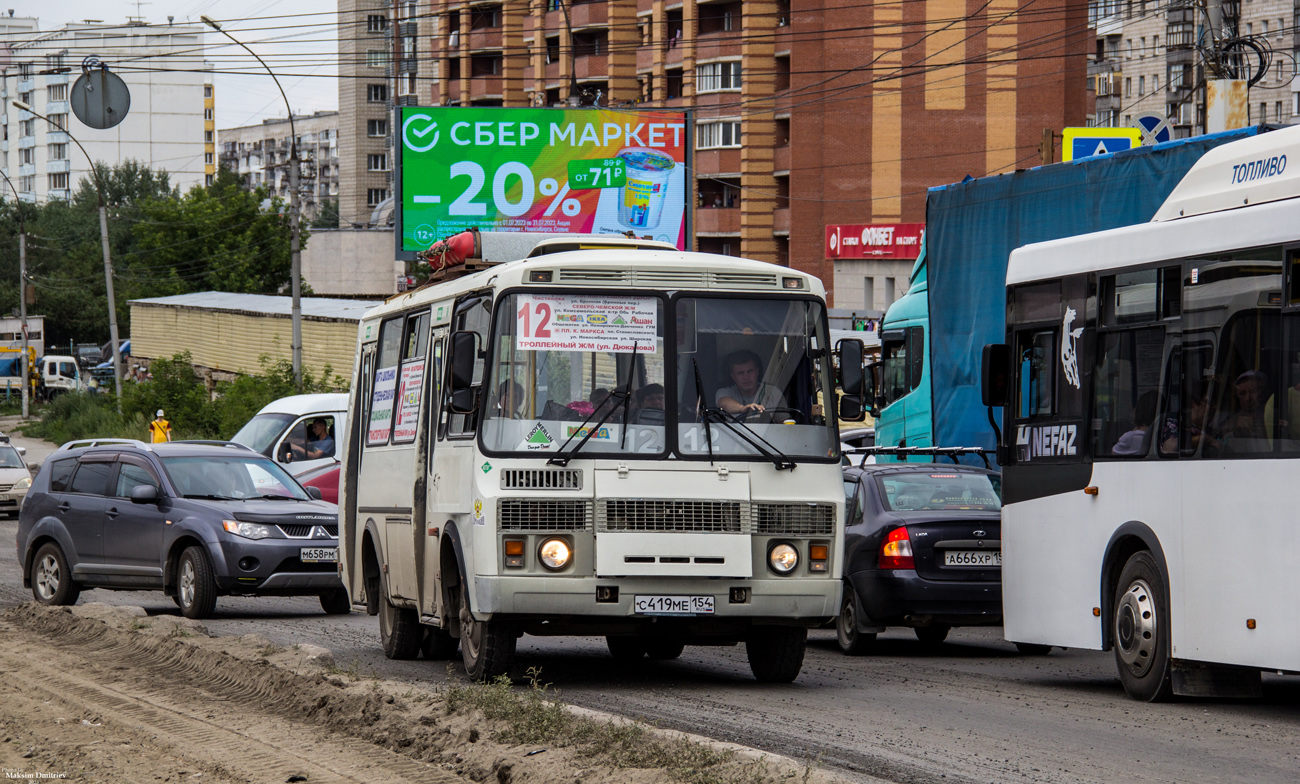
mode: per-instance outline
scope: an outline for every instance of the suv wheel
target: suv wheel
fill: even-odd
[[[76,603],[81,589],[73,580],[64,553],[57,544],[50,542],[42,546],[36,554],[31,582],[34,597],[39,602],[46,605],[72,605]]]
[[[351,599],[345,589],[335,589],[319,596],[320,603],[325,613],[332,615],[342,615],[351,613]]]
[[[183,552],[180,559],[177,589],[178,603],[184,616],[193,619],[208,618],[214,611],[217,600],[217,590],[212,570],[208,562],[206,554],[201,547],[191,546]]]

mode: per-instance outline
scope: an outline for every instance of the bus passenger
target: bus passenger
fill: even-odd
[[[733,384],[718,390],[715,396],[715,404],[730,414],[759,414],[769,408],[788,408],[786,401],[779,388],[761,381],[763,374],[763,365],[758,355],[751,350],[743,349],[730,353],[724,361]]]
[[[525,392],[521,384],[513,381],[505,380],[498,385],[495,398],[490,408],[492,416],[511,419],[519,418],[519,413],[525,402]]]
[[[1230,451],[1242,452],[1269,451],[1269,438],[1264,419],[1265,404],[1269,397],[1267,376],[1258,370],[1247,370],[1239,375],[1234,384],[1233,391],[1235,404],[1232,411],[1222,412],[1216,419],[1211,429]]]
[[[1149,390],[1140,396],[1134,409],[1133,420],[1134,427],[1120,436],[1112,449],[1112,454],[1119,456],[1145,456],[1148,450],[1150,433],[1156,414],[1157,394],[1155,390]]]

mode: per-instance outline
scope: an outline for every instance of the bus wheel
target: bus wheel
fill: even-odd
[[[875,646],[877,633],[863,632],[859,631],[857,625],[859,610],[856,594],[852,587],[846,583],[844,593],[841,612],[836,621],[837,642],[842,652],[848,655],[858,656],[870,652]]]
[[[385,656],[390,659],[407,660],[416,658],[419,652],[423,634],[416,610],[396,607],[389,601],[386,581],[380,581],[383,583],[379,600],[379,613],[381,643]]]
[[[756,680],[763,683],[791,683],[799,675],[806,650],[807,629],[800,627],[760,626],[753,629],[745,642],[747,657]]]
[[[1155,560],[1149,552],[1143,551],[1134,554],[1123,567],[1117,587],[1113,616],[1114,651],[1121,682],[1128,695],[1133,699],[1149,702],[1167,701],[1172,695],[1169,616],[1167,590]]]
[[[481,621],[474,619],[469,609],[467,582],[462,575],[459,615],[461,623],[460,645],[464,664],[467,674],[471,680],[485,682],[509,673],[516,649],[517,637],[513,630],[504,622],[495,620]]]

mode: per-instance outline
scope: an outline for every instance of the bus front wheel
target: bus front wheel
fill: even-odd
[[[1161,702],[1172,698],[1172,667],[1170,659],[1170,633],[1168,592],[1163,577],[1153,556],[1148,551],[1141,551],[1130,557],[1120,574],[1112,616],[1114,651],[1121,682],[1127,694],[1134,699],[1147,702]]]
[[[473,681],[487,682],[501,675],[508,675],[515,655],[517,639],[514,629],[504,622],[495,620],[481,621],[474,619],[470,611],[467,590],[467,582],[462,575],[459,612],[461,633],[460,644],[463,662],[468,676]]]
[[[756,680],[762,683],[789,683],[795,680],[801,669],[806,649],[807,629],[800,627],[767,626],[754,628],[745,643],[747,656],[753,674]]]

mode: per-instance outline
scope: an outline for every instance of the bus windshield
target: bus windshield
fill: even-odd
[[[570,454],[585,437],[581,453],[666,456],[674,435],[677,457],[771,459],[772,455],[824,459],[838,456],[832,424],[822,413],[823,400],[832,398],[829,362],[820,355],[826,345],[823,306],[815,300],[682,296],[670,302],[659,296],[600,293],[535,292],[507,294],[498,304],[492,341],[492,362],[481,434],[486,451],[545,455]],[[675,350],[669,353],[665,342],[671,333]]]

